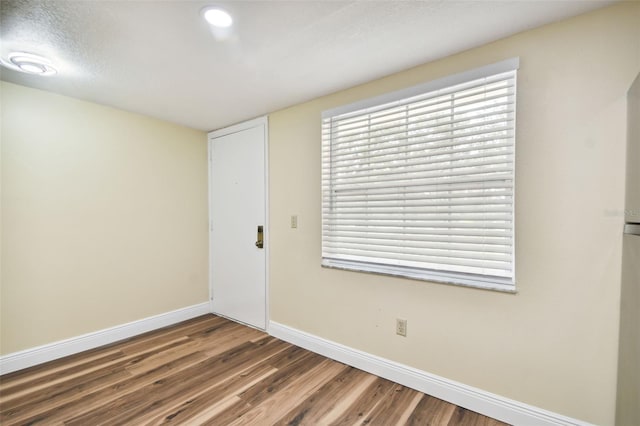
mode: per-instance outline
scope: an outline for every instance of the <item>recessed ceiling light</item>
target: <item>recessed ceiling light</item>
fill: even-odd
[[[43,57],[29,53],[21,52],[13,52],[8,55],[6,61],[4,58],[0,59],[0,63],[4,66],[11,69],[25,73],[46,76],[56,74],[56,70],[52,65],[51,61]]]
[[[208,8],[204,11],[203,15],[205,19],[210,25],[221,28],[227,28],[231,26],[233,22],[231,15],[227,12],[221,9],[217,8]]]

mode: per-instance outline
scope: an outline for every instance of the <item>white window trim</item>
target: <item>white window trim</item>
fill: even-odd
[[[402,267],[402,272],[392,266],[373,263],[366,263],[362,262],[339,259],[322,258],[322,266],[325,267],[380,274],[450,284],[514,293],[516,292],[515,281],[515,236],[513,236],[511,255],[512,277],[502,278],[491,276],[484,277],[480,275],[460,273],[449,271],[426,270],[421,268]],[[403,103],[409,98],[475,80],[506,72],[515,71],[519,68],[519,58],[512,58],[503,61],[445,77],[407,88],[331,109],[322,112],[322,119],[339,116],[346,117],[352,112],[356,115],[371,113],[383,108],[389,108],[394,102]],[[515,220],[515,197],[511,203],[511,217]],[[515,187],[515,170],[512,177]],[[513,231],[515,233],[515,225]]]

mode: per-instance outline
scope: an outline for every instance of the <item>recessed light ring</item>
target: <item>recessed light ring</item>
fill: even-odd
[[[57,71],[53,66],[50,60],[41,56],[25,52],[13,52],[8,55],[6,60],[3,58],[0,59],[0,63],[4,66],[11,69],[25,73],[44,76],[56,75]]]

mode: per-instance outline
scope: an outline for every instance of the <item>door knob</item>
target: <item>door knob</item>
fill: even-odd
[[[257,226],[257,241],[255,242],[255,246],[262,249],[264,245],[263,236],[263,226]]]

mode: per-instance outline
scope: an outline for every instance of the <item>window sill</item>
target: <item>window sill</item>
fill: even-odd
[[[504,279],[497,277],[480,277],[470,274],[443,272],[413,268],[397,267],[375,264],[365,264],[357,262],[329,259],[323,259],[321,265],[323,268],[334,269],[404,278],[415,280],[487,290],[513,294],[517,293],[515,285],[510,279]]]

